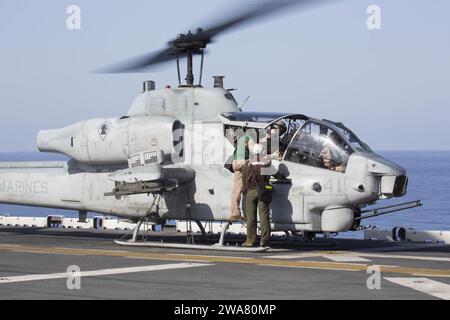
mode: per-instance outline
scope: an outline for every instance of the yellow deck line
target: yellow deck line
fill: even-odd
[[[193,260],[201,262],[224,263],[231,263],[279,267],[311,268],[325,270],[354,271],[366,271],[368,266],[373,264],[350,263],[315,261],[293,261],[277,259],[238,257],[217,256],[165,253],[133,252],[134,251],[122,252],[114,250],[98,249],[70,248],[34,246],[23,246],[0,244],[0,250],[15,252],[62,254],[79,254],[97,256],[119,257],[126,258],[142,258],[158,260],[186,261]],[[430,276],[439,277],[450,277],[450,269],[436,269],[394,266],[379,266],[382,272],[389,273]]]

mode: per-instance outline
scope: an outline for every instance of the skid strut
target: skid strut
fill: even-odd
[[[137,247],[148,247],[161,248],[184,249],[207,250],[221,251],[238,252],[249,252],[258,253],[267,251],[270,248],[266,247],[251,247],[229,246],[225,245],[225,234],[229,227],[231,223],[227,221],[222,228],[222,230],[219,242],[213,245],[186,244],[182,243],[168,243],[152,241],[138,241],[137,239],[140,227],[147,217],[143,217],[138,223],[133,233],[133,238],[127,241],[119,240],[115,240],[115,243],[122,246]]]
[[[225,235],[231,223],[228,221],[223,225],[220,236],[219,243],[215,244],[217,246],[224,246]]]
[[[229,246],[225,245],[225,234],[231,224],[231,221],[226,221],[222,228],[219,242],[213,245],[199,245],[194,243],[194,237],[192,231],[191,222],[194,221],[199,227],[202,233],[202,236],[206,236],[207,234],[201,222],[192,218],[190,210],[190,204],[187,205],[186,212],[186,221],[188,229],[187,236],[187,243],[167,243],[152,241],[138,241],[139,231],[143,223],[153,216],[159,217],[159,204],[161,197],[160,195],[154,195],[154,198],[147,215],[141,218],[138,222],[133,232],[132,238],[128,241],[124,241],[121,239],[115,241],[116,244],[123,246],[146,247],[171,248],[178,249],[186,249],[209,250],[223,251],[246,252],[263,252],[268,250],[268,247],[251,247]]]
[[[135,228],[134,227],[133,235],[131,241],[133,242],[137,242],[137,238],[139,233],[140,228],[145,219],[146,218],[141,218],[138,222]]]

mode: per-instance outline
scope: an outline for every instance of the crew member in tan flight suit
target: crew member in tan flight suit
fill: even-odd
[[[268,169],[270,166],[270,162],[265,162],[267,163],[247,161],[242,168],[243,182],[243,189],[246,199],[247,236],[246,241],[241,245],[245,247],[255,246],[257,229],[257,211],[259,211],[261,234],[260,246],[265,247],[269,245],[270,232],[270,218],[269,207],[271,200],[270,192],[272,187],[269,183],[269,175],[264,174],[264,169]]]
[[[233,189],[231,197],[231,221],[237,221],[239,220],[244,221],[247,219],[242,216],[240,207],[241,203],[243,188],[242,169],[246,161],[249,157],[249,149],[253,148],[255,144],[255,140],[252,134],[246,132],[238,139],[234,159],[232,163],[233,173]]]

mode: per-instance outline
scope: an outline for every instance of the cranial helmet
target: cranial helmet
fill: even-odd
[[[286,123],[285,125],[284,121],[281,120],[274,123],[274,128],[278,129],[279,130],[279,134],[280,136],[284,134],[287,130]]]

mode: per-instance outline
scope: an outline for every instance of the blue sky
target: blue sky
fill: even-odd
[[[224,74],[227,88],[239,88],[234,94],[239,102],[251,96],[244,110],[296,112],[343,122],[376,150],[450,149],[450,130],[447,124],[450,113],[450,4],[447,0],[342,0],[337,0],[328,5],[303,10],[295,10],[220,36],[210,47],[205,63],[204,85],[212,85],[212,75]],[[126,113],[133,98],[140,92],[143,79],[154,79],[159,87],[176,83],[175,65],[169,64],[145,74],[95,74],[90,71],[121,60],[158,49],[180,32],[206,25],[226,12],[236,10],[256,1],[196,0],[187,1],[173,0],[88,1],[84,0],[60,1],[0,0],[0,36],[1,40],[0,79],[1,129],[0,152],[35,150],[35,138],[39,129],[58,128],[81,120],[98,117],[120,116]],[[73,3],[82,9],[81,31],[69,31],[66,27],[66,8]],[[369,31],[366,26],[366,7],[376,3],[381,9],[381,31]]]

